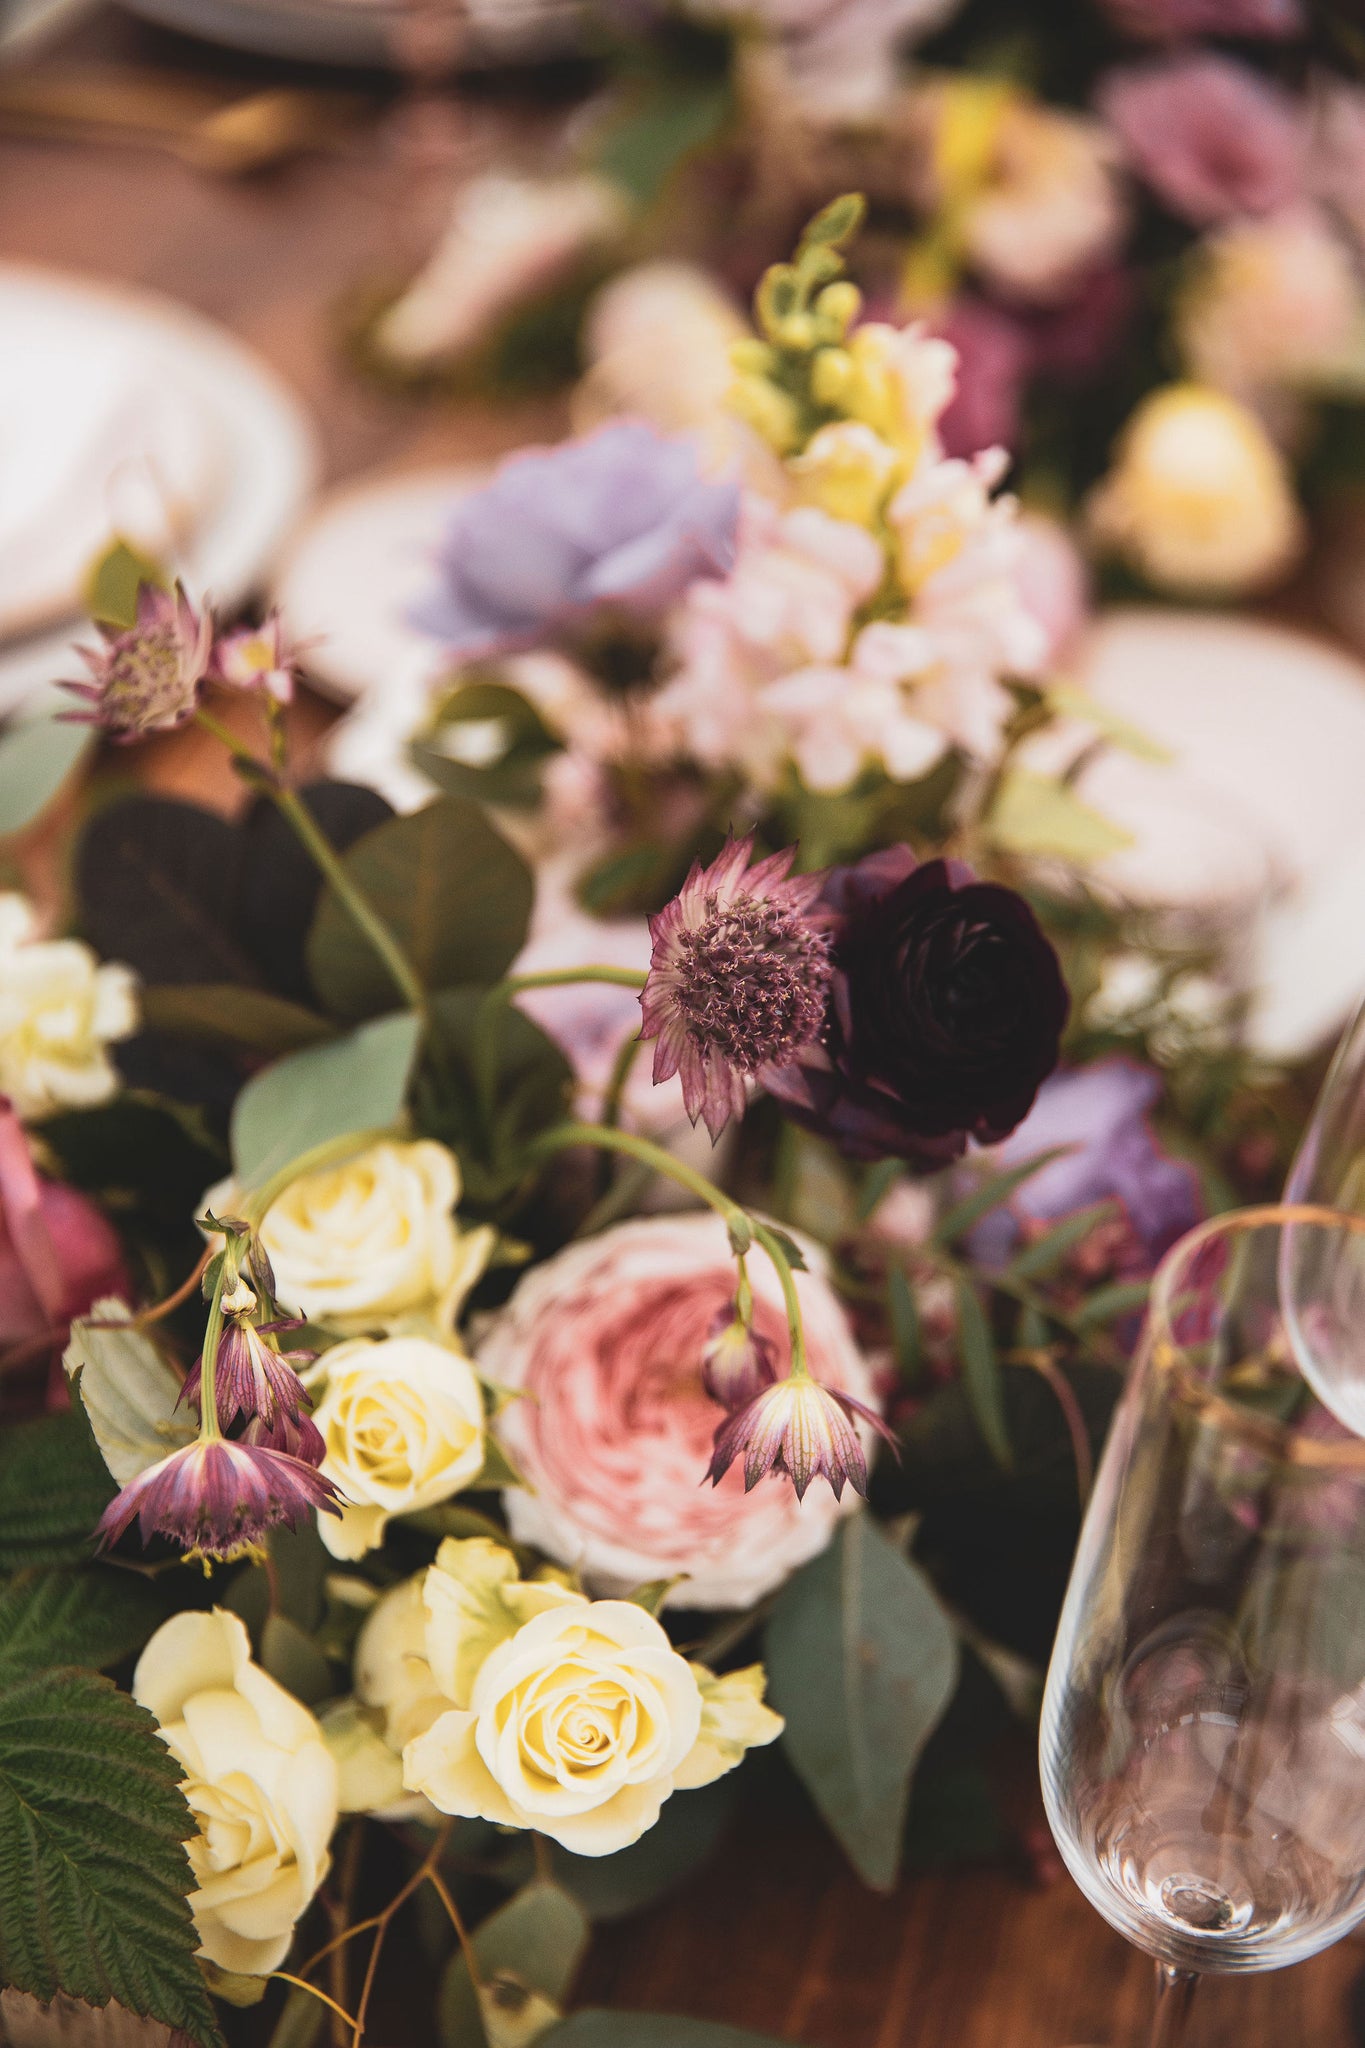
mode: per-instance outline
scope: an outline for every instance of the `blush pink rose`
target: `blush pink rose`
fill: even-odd
[[[595,1592],[620,1594],[649,1581],[685,1574],[672,1603],[692,1609],[742,1608],[762,1597],[827,1545],[841,1517],[858,1504],[850,1489],[841,1507],[826,1486],[812,1487],[801,1504],[785,1478],[767,1478],[746,1496],[738,1466],[715,1488],[701,1484],[723,1411],[703,1392],[701,1358],[715,1315],[734,1295],[735,1267],[722,1222],[711,1214],[633,1220],[569,1248],[524,1278],[478,1351],[480,1369],[493,1381],[529,1396],[509,1403],[498,1424],[499,1436],[534,1492],[512,1489],[503,1498],[513,1536],[582,1571]],[[797,1275],[811,1370],[818,1379],[876,1408],[871,1372],[854,1341],[842,1308],[824,1279],[813,1271]],[[757,1329],[775,1345],[780,1373],[789,1352],[780,1292],[768,1262],[756,1251],[749,1256]]]

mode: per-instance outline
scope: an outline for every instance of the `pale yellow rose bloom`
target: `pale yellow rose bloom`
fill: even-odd
[[[1090,499],[1089,516],[1095,535],[1120,553],[1158,588],[1179,592],[1239,595],[1269,583],[1290,568],[1303,543],[1303,522],[1282,457],[1253,413],[1226,395],[1196,384],[1176,384],[1154,391],[1137,408],[1120,438],[1115,465]]]
[[[135,977],[129,968],[115,963],[100,965],[91,948],[77,940],[40,941],[34,937],[35,915],[26,898],[14,893],[0,893],[0,1094],[8,1096],[22,1120],[41,1118],[63,1108],[84,1108],[109,1100],[120,1084],[107,1047],[137,1030],[139,1017]]]
[[[462,1188],[455,1155],[435,1141],[385,1140],[376,1143],[338,1164],[295,1179],[272,1205],[259,1233],[274,1266],[279,1301],[310,1319],[357,1334],[408,1316],[423,1316],[445,1330],[452,1327],[464,1298],[483,1272],[495,1234],[485,1227],[461,1233],[453,1214]],[[217,1214],[230,1216],[241,1197],[230,1181],[209,1190],[204,1203]]]
[[[328,1872],[330,1838],[338,1813],[337,1770],[314,1716],[252,1661],[247,1633],[238,1617],[217,1608],[208,1613],[182,1612],[165,1623],[148,1642],[136,1668],[132,1694],[157,1718],[163,1739],[186,1773],[181,1787],[198,1830],[186,1845],[196,1887],[189,1897],[203,1955],[227,1971],[261,1976],[279,1967],[288,1952],[294,1927]]]
[[[485,1459],[485,1419],[481,1385],[468,1359],[444,1344],[418,1334],[348,1340],[324,1354],[316,1377],[325,1388],[312,1417],[326,1444],[321,1470],[342,1493],[342,1513],[318,1517],[322,1539],[334,1556],[353,1560],[380,1546],[390,1517],[441,1504],[477,1477]]]
[[[594,1601],[552,1582],[521,1583],[511,1554],[486,1541],[446,1542],[425,1580],[427,1655],[433,1677],[452,1705],[404,1748],[404,1782],[444,1812],[539,1830],[579,1855],[608,1855],[638,1839],[658,1818],[663,1802],[676,1789],[704,1784],[732,1767],[752,1742],[773,1740],[781,1720],[755,1704],[750,1680],[720,1680],[679,1657],[659,1623],[641,1607],[626,1601]]]

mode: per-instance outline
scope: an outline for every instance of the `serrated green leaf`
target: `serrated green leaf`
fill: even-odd
[[[1133,835],[1084,802],[1069,785],[1048,776],[1017,768],[1006,772],[983,828],[994,845],[1016,854],[1054,857],[1085,866],[1133,844]]]
[[[193,1823],[178,1787],[181,1770],[160,1739],[152,1716],[107,1681],[90,1673],[66,1670],[36,1673],[0,1689],[0,1980],[48,2001],[61,1990],[98,2006],[114,1999],[134,2013],[181,2028],[205,2048],[216,2048],[221,2039],[195,1955],[197,1939],[186,1895],[193,1881],[184,1845]]]
[[[438,2007],[438,2027],[443,2048],[520,2048],[554,2023],[589,1941],[589,1922],[580,1904],[559,1885],[538,1881],[526,1887],[480,1925],[472,1939],[483,1983],[483,1996],[477,1996],[462,1951],[453,1955],[442,1984]],[[499,2005],[499,1991],[505,1991],[505,2004]]]
[[[1052,1162],[1067,1155],[1074,1147],[1059,1146],[1045,1150],[1029,1160],[998,1174],[991,1175],[971,1194],[950,1207],[938,1221],[932,1239],[935,1244],[949,1246],[964,1235],[985,1216],[1009,1201],[1018,1188]]]
[[[342,858],[346,873],[402,947],[424,987],[431,990],[491,985],[505,973],[526,939],[533,889],[529,867],[495,829],[478,802],[449,794],[413,814],[390,820],[362,836]],[[397,993],[386,966],[330,889],[321,898],[306,947],[310,975],[324,1003],[339,1016],[364,1019],[393,1008]]]
[[[846,1520],[829,1549],[787,1582],[767,1627],[765,1652],[771,1704],[785,1716],[784,1745],[798,1774],[866,1884],[889,1890],[898,1871],[912,1773],[928,1737],[944,1712],[956,1684],[957,1655],[955,1634],[926,1577],[885,1536],[867,1513]]]
[[[1050,1272],[1103,1221],[1114,1213],[1117,1204],[1113,1198],[1107,1198],[1065,1217],[1043,1235],[1026,1246],[1011,1259],[1005,1271],[1010,1279],[1020,1281],[1036,1279]]]
[[[959,1342],[964,1386],[974,1417],[993,1456],[1003,1468],[1012,1464],[1000,1361],[989,1321],[976,1288],[967,1281],[959,1281],[956,1288]]]
[[[0,1437],[0,1571],[15,1571],[26,1567],[77,1563],[91,1558],[95,1526],[116,1490],[81,1409],[8,1427]]]
[[[372,1020],[333,1042],[285,1056],[253,1077],[239,1093],[232,1114],[231,1139],[235,1175],[243,1189],[257,1187],[308,1149],[353,1131],[390,1126],[401,1115],[419,1042],[420,1024],[414,1013],[402,1012]]]
[[[170,1612],[167,1596],[158,1583],[138,1573],[104,1566],[22,1573],[0,1589],[0,1682],[21,1672],[62,1665],[78,1665],[100,1670],[139,1649]]]

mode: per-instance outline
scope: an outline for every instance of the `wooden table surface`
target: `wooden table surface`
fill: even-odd
[[[888,1898],[864,1891],[809,1813],[750,1805],[708,1869],[671,1903],[599,1933],[578,1990],[579,2000],[725,2020],[819,2048],[1139,2048],[1145,2040],[1149,1967],[1098,1919],[1066,1877],[1042,1887],[1003,1863],[909,1878]],[[376,113],[337,155],[307,159],[251,183],[211,179],[146,148],[0,138],[0,255],[149,286],[186,301],[245,336],[302,394],[317,418],[327,480],[487,453],[561,428],[558,407],[424,406],[362,386],[340,361],[332,343],[335,304],[349,288],[421,254],[411,155],[396,145],[393,116],[376,97]],[[1362,2048],[1361,1945],[1352,1939],[1296,1970],[1206,1987],[1190,2048]],[[130,23],[108,6],[30,61],[50,71],[75,61],[259,78],[262,70]],[[471,156],[485,154],[504,136],[516,147],[534,125],[511,98],[481,96],[467,123]],[[143,756],[156,783],[206,794],[206,761],[180,735]],[[392,2048],[426,2048],[426,2019],[418,2016]],[[1031,1771],[1016,1772],[1036,1813]]]

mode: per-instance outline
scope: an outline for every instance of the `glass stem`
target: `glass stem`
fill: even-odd
[[[1149,2048],[1182,2048],[1187,2038],[1187,2025],[1199,1979],[1195,1973],[1181,1970],[1171,1965],[1157,1963],[1157,2002]]]

